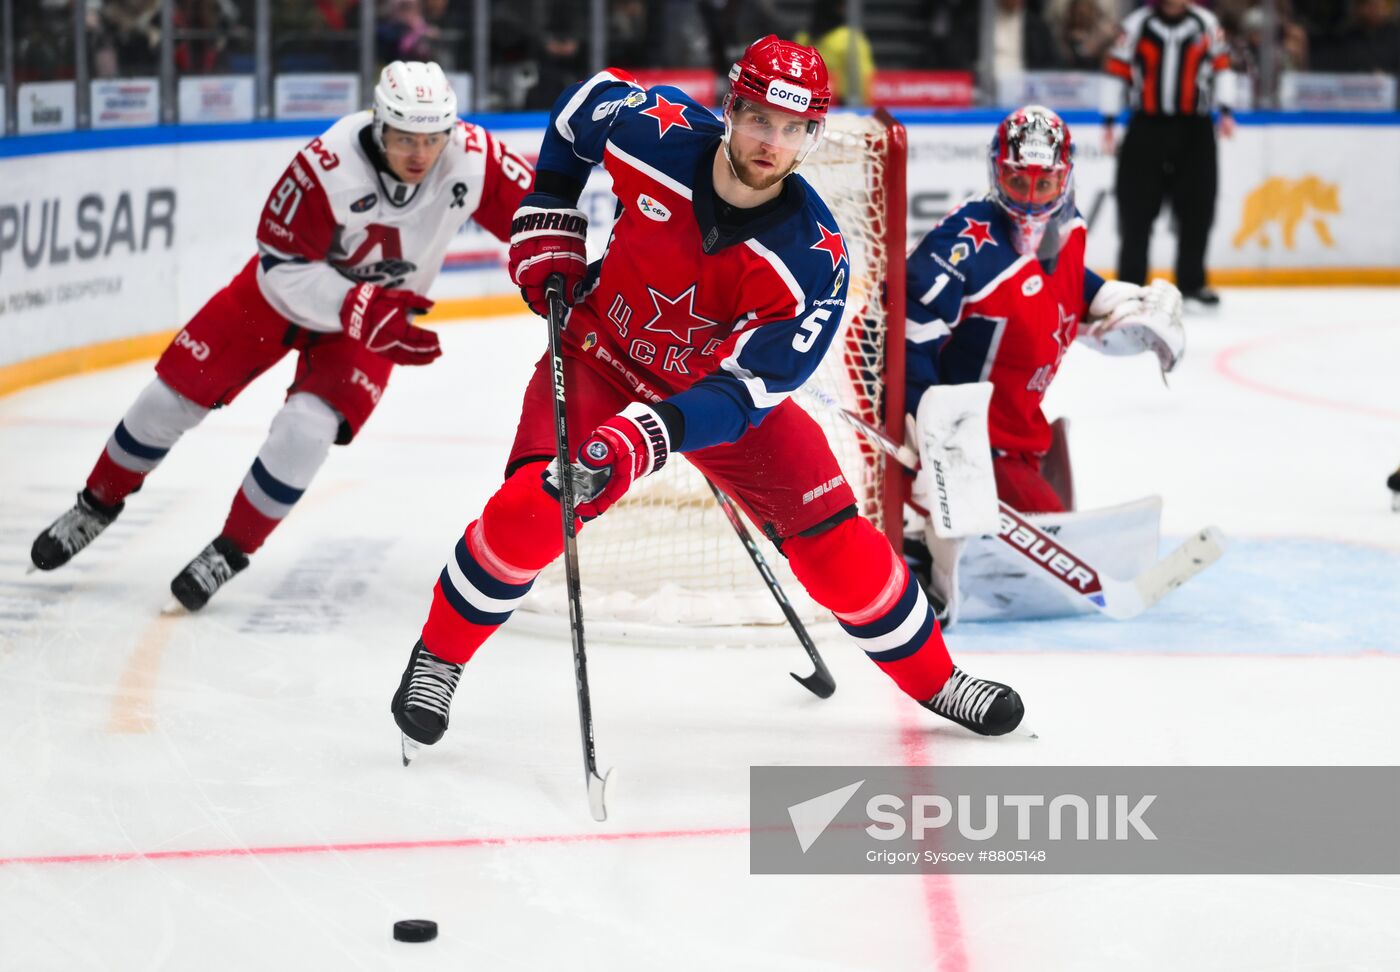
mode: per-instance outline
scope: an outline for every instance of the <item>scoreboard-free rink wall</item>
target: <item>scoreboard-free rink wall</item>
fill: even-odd
[[[251,256],[262,202],[295,151],[329,122],[263,122],[92,131],[0,139],[0,394],[64,374],[154,355],[181,324]],[[1244,114],[1234,138],[1221,141],[1220,192],[1209,257],[1213,283],[1220,284],[1400,284],[1400,114]],[[986,144],[1000,115],[994,111],[900,113],[909,131],[908,206],[912,242],[962,199],[987,186]],[[504,271],[504,245],[470,224],[458,234],[434,291],[437,318],[518,312],[521,304]],[[1090,114],[1068,114],[1077,147],[1077,203],[1089,222],[1088,264],[1104,272],[1115,266],[1117,245],[1113,158],[1103,151],[1098,118]],[[483,116],[481,122],[531,159],[541,142],[544,114]],[[581,201],[591,220],[590,250],[599,253],[614,213],[607,175],[598,171]],[[1169,215],[1164,211],[1154,242],[1152,266],[1169,269],[1175,249]]]

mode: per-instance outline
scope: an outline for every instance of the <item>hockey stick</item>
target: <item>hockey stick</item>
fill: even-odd
[[[834,680],[807,631],[778,582],[766,560],[731,499],[706,477],[706,481],[720,507],[729,521],[807,654],[816,667],[814,673],[805,677],[790,673],[797,682],[820,698],[829,698],[836,689]]]
[[[598,773],[585,650],[576,524],[573,467],[568,445],[562,336],[566,315],[563,294],[563,275],[553,274],[548,279],[545,287],[548,306],[549,343],[553,380],[553,401],[560,500],[563,524],[566,583],[585,775],[590,809],[595,820],[605,822],[607,786],[612,777],[611,769],[601,778]]]
[[[1223,553],[1224,539],[1217,527],[1206,527],[1190,537],[1168,555],[1132,579],[1121,580],[1102,573],[1005,503],[999,501],[1000,523],[997,538],[1025,557],[1031,564],[1106,615],[1117,620],[1132,619],[1216,561]],[[910,470],[918,469],[918,455],[907,445],[897,444],[882,431],[840,405],[834,398],[819,390],[805,387],[803,394],[838,414],[870,442]]]

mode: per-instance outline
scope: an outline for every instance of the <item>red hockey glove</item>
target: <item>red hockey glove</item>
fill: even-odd
[[[576,514],[580,519],[589,520],[600,515],[627,492],[634,481],[663,467],[670,453],[669,433],[665,424],[650,406],[633,402],[620,413],[600,425],[581,446],[573,466]],[[551,463],[545,474],[546,489],[554,496],[558,496],[557,461]]]
[[[341,319],[345,334],[372,352],[379,354],[398,364],[411,365],[426,365],[441,355],[439,339],[435,332],[412,325],[410,315],[427,312],[434,302],[407,290],[385,289],[371,283],[363,283],[351,289],[342,304]]]
[[[575,301],[577,288],[585,276],[587,264],[585,243],[588,219],[576,208],[523,205],[514,213],[508,263],[510,276],[532,311],[541,316],[548,316],[544,286],[550,274],[559,273],[564,277],[564,299],[569,305]],[[534,195],[525,198],[539,202],[552,198]]]

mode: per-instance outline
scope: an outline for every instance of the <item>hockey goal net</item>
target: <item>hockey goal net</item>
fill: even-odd
[[[625,497],[579,534],[582,605],[589,635],[624,638],[665,629],[673,640],[678,627],[694,634],[755,636],[766,626],[785,626],[783,615],[699,472],[687,462],[675,457],[660,473],[637,482]],[[811,384],[902,441],[906,144],[904,128],[883,110],[869,116],[832,115],[824,139],[799,170],[832,210],[843,234],[850,264],[849,296],[840,329]],[[794,397],[823,427],[864,514],[899,545],[902,525],[899,468],[876,452],[827,408],[800,391]],[[781,555],[752,523],[747,524],[799,615],[810,625],[830,620],[829,615],[806,596]],[[542,574],[521,608],[523,613],[568,619],[562,558]]]

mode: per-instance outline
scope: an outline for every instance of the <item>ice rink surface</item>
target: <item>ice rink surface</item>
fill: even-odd
[[[1165,389],[1149,358],[1111,359],[1073,348],[1046,407],[1069,417],[1081,509],[1162,494],[1167,543],[1213,522],[1231,541],[1222,561],[1139,619],[959,625],[947,637],[966,669],[1017,686],[1038,737],[978,738],[911,705],[853,646],[828,632],[819,643],[841,687],[828,702],[806,695],[785,673],[810,670],[799,649],[593,643],[589,663],[601,763],[620,768],[610,821],[595,825],[584,801],[569,641],[504,629],[466,669],[446,739],[404,770],[388,705],[446,554],[498,482],[527,373],[544,347],[544,324],[524,316],[445,328],[445,357],[425,370],[403,369],[355,448],[334,450],[315,485],[250,566],[198,616],[161,616],[169,580],[217,531],[291,376],[287,363],[183,440],[105,536],[53,575],[24,575],[33,536],[70,504],[114,424],[151,374],[149,363],[53,382],[0,402],[0,970],[370,969],[1161,970],[1373,970],[1400,968],[1400,877],[964,876],[750,877],[746,797],[750,764],[1400,764],[1392,707],[1400,694],[1400,525],[1383,484],[1400,459],[1400,290],[1229,290],[1222,314],[1188,320],[1188,355]],[[414,946],[390,940],[392,922],[415,916],[439,921],[439,940]]]

